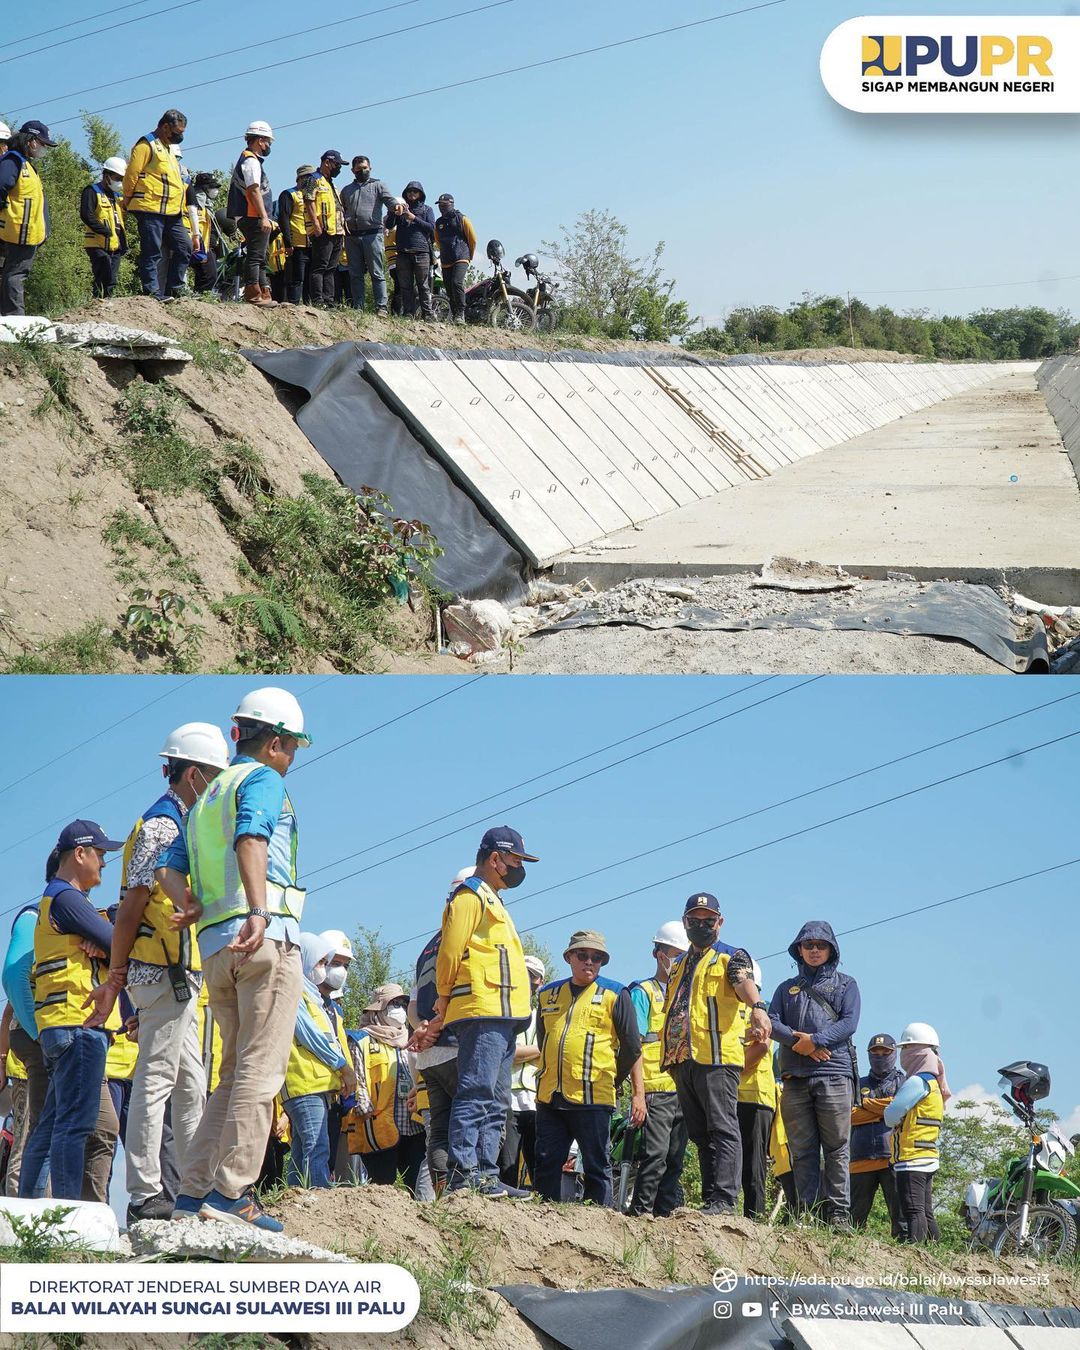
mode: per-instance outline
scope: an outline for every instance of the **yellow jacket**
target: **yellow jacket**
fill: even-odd
[[[341,1070],[329,1067],[294,1036],[281,1095],[283,1102],[297,1097],[337,1091],[341,1088]],[[319,997],[306,988],[302,992],[301,1003],[316,1027],[332,1041],[336,1041],[347,1064],[351,1064],[351,1053],[340,1017],[335,1030]]]
[[[48,234],[44,192],[39,174],[30,161],[11,149],[2,158],[20,160],[19,175],[0,211],[0,241],[20,245],[39,245],[45,241]]]
[[[123,186],[123,197],[127,210],[168,216],[178,214],[186,216],[185,200],[186,192],[181,176],[179,163],[169,146],[164,145],[154,134],[141,137],[131,151]]]
[[[744,1063],[744,1049],[742,1038],[746,1024],[740,1010],[744,1006],[727,978],[728,963],[735,950],[719,942],[703,952],[693,972],[689,1008],[690,1055],[695,1062],[705,1065],[734,1065],[741,1069]],[[683,953],[672,963],[665,1004],[665,1034],[668,1015],[685,973],[687,953]]]
[[[780,1087],[777,1086],[777,1108],[774,1113],[769,1145],[769,1152],[773,1165],[773,1176],[779,1177],[792,1171],[788,1142],[781,1111],[779,1107]]]
[[[319,173],[315,175],[313,182],[314,196],[314,216],[322,227],[323,234],[327,236],[336,236],[344,234],[342,209],[339,196],[331,180]]]
[[[136,960],[163,967],[177,960],[189,971],[201,971],[200,952],[191,927],[177,930],[169,924],[170,917],[176,913],[175,906],[155,880],[150,892],[129,956]],[[166,815],[183,831],[183,812],[172,795],[167,793],[147,809],[136,823],[126,841],[122,855],[121,894],[129,887],[128,875],[131,859],[140,830],[147,821]]]
[[[737,1098],[739,1102],[764,1106],[776,1111],[778,1103],[777,1091],[771,1047],[767,1042],[765,1052],[753,1069],[747,1069],[744,1065],[740,1080]],[[745,1003],[740,1006],[745,1031],[749,1024],[749,1009]]]
[[[27,1073],[25,1065],[13,1050],[9,1049],[6,1056],[5,1065],[5,1071],[8,1079],[27,1080]]]
[[[94,213],[97,220],[110,226],[112,231],[108,234],[103,231],[93,232],[84,223],[84,248],[89,249],[97,248],[110,252],[118,252],[124,223],[123,211],[120,202],[99,182],[92,185],[94,196]]]
[[[82,939],[76,934],[60,934],[52,927],[49,916],[54,896],[69,887],[70,883],[57,880],[47,886],[40,902],[34,940],[34,965],[30,974],[35,1002],[35,1014],[38,1031],[52,1027],[82,1026],[89,1014],[83,1005],[93,988],[102,983],[107,973],[107,962],[86,955],[79,946]],[[110,1029],[120,1024],[119,1008],[116,1004],[106,1024]]]
[[[404,1053],[373,1038],[361,1031],[356,1042],[367,1090],[375,1113],[362,1119],[354,1110],[347,1113],[343,1121],[343,1129],[347,1132],[349,1154],[364,1154],[392,1147],[397,1144],[400,1136],[393,1109],[399,1086],[400,1055]]]
[[[618,1044],[614,1021],[614,1007],[623,986],[599,976],[593,984],[574,996],[569,978],[545,986],[539,993],[538,1019],[543,1031],[537,1101],[547,1104],[558,1091],[569,1103],[614,1107]]]
[[[648,1030],[642,1037],[642,1050],[644,1090],[647,1094],[656,1092],[671,1093],[676,1091],[674,1079],[661,1066],[663,1053],[662,1032],[664,1022],[665,992],[663,986],[654,977],[634,983],[648,996],[649,1002]]]
[[[920,1074],[929,1087],[929,1093],[906,1113],[900,1126],[893,1131],[893,1164],[900,1170],[936,1170],[940,1154],[939,1141],[944,1113],[944,1102],[937,1078],[929,1074]]]
[[[436,969],[437,993],[450,999],[444,1022],[448,1024],[466,1018],[510,1018],[524,1022],[530,1017],[530,986],[521,943],[510,915],[496,893],[477,877],[467,879],[451,895],[444,910]]]
[[[137,1043],[130,1040],[122,1030],[115,1034],[107,1053],[105,1075],[107,1080],[129,1081],[134,1077],[139,1048]]]

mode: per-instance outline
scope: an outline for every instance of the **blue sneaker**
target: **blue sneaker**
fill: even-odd
[[[180,1220],[198,1217],[204,1199],[181,1194],[176,1197],[171,1216],[175,1220]]]
[[[250,1225],[269,1232],[283,1232],[283,1225],[265,1212],[252,1190],[248,1190],[236,1199],[230,1199],[215,1189],[206,1196],[198,1212],[201,1218],[225,1221],[241,1226]]]
[[[505,1199],[524,1200],[531,1199],[533,1193],[527,1190],[510,1186],[504,1183],[498,1177],[482,1176],[472,1185],[475,1193],[485,1198],[494,1199]]]

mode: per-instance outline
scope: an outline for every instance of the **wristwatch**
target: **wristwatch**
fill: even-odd
[[[268,923],[272,920],[273,916],[271,912],[263,908],[253,908],[248,909],[251,916],[263,917]]]
[[[759,1000],[752,1005],[753,1010],[761,1010],[767,1012],[768,1006],[763,1000]]]

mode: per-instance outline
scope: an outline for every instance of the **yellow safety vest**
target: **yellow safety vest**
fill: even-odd
[[[94,232],[84,225],[84,248],[89,249],[103,249],[107,252],[118,252],[120,248],[120,233],[123,228],[123,212],[119,199],[114,197],[101,183],[93,184],[95,199],[94,215],[99,222],[110,224],[112,233],[107,235],[104,231]]]
[[[780,1088],[777,1086],[777,1108],[774,1113],[770,1137],[769,1152],[773,1165],[773,1175],[778,1177],[792,1171],[787,1135],[779,1105]],[[767,1057],[771,1063],[771,1055]]]
[[[179,162],[169,147],[152,134],[141,138],[136,147],[144,142],[150,147],[150,157],[145,167],[136,176],[130,192],[129,210],[164,215],[186,214],[185,201],[186,192],[181,176]],[[125,180],[124,191],[128,196],[128,180]]]
[[[665,990],[658,980],[652,978],[636,982],[649,998],[648,1030],[642,1038],[642,1052],[644,1087],[645,1094],[657,1092],[670,1093],[677,1091],[674,1080],[661,1066],[663,1052],[662,1035],[664,1020]]]
[[[907,1112],[900,1127],[893,1131],[893,1163],[927,1162],[937,1161],[939,1157],[939,1140],[944,1114],[944,1103],[937,1078],[931,1075],[922,1074],[929,1087],[929,1094]]]
[[[220,1031],[209,1005],[208,985],[203,980],[197,1000],[198,1035],[202,1062],[206,1076],[207,1094],[212,1093],[218,1085],[222,1052],[222,1040]]]
[[[731,951],[711,947],[702,954],[693,972],[689,1006],[690,1055],[695,1062],[709,1066],[730,1065],[742,1068],[744,1061],[744,1048],[742,1041],[745,1023],[740,1013],[743,1004],[726,978]],[[685,973],[687,954],[683,953],[673,962],[665,1002],[665,1020]]]
[[[520,939],[512,920],[497,894],[481,880],[472,877],[455,890],[448,900],[444,913],[443,926],[457,896],[467,890],[474,894],[481,904],[481,917],[467,944],[458,969],[444,1021],[446,1025],[465,1018],[510,1018],[524,1022],[530,1015],[530,986]]]
[[[430,1109],[429,1090],[419,1070],[416,1076],[416,1105],[411,1118],[418,1123],[423,1124],[423,1112]]]
[[[341,1085],[341,1069],[332,1069],[306,1048],[294,1037],[290,1051],[285,1081],[281,1094],[283,1102],[295,1097],[338,1091]],[[347,1064],[351,1066],[351,1052],[339,1018],[336,1034],[321,1000],[305,988],[302,992],[303,1004],[319,1029],[338,1043]]]
[[[131,1041],[122,1031],[114,1036],[107,1052],[105,1074],[107,1080],[130,1081],[134,1075],[138,1053],[138,1043]]]
[[[537,1101],[547,1104],[557,1091],[570,1103],[614,1107],[618,1044],[613,1017],[615,1003],[623,986],[600,976],[594,983],[573,996],[570,979],[565,979],[546,986],[540,991],[538,1013],[544,1031]]]
[[[340,199],[332,182],[319,173],[315,176],[313,184],[314,194],[314,212],[316,220],[322,225],[323,235],[334,236],[344,233],[341,224],[341,208]]]
[[[161,967],[177,961],[189,971],[201,971],[201,956],[191,928],[177,930],[171,927],[168,919],[177,912],[171,900],[155,879],[131,948],[130,958]],[[183,829],[181,810],[167,793],[137,821],[126,841],[122,855],[121,894],[129,887],[128,875],[131,858],[138,835],[146,821],[164,814],[175,821],[179,819],[178,829]],[[166,809],[161,809],[161,803],[167,803]]]
[[[296,248],[306,247],[308,243],[307,233],[308,227],[308,222],[303,191],[298,188],[289,191],[290,205],[288,223],[292,246]]]
[[[355,1111],[350,1111],[343,1120],[343,1129],[348,1133],[348,1150],[350,1154],[365,1154],[395,1146],[400,1137],[393,1110],[398,1078],[398,1055],[395,1049],[363,1034],[358,1041],[367,1089],[375,1114],[361,1119]]]
[[[741,1075],[737,1098],[739,1102],[764,1106],[774,1110],[777,1106],[777,1092],[772,1053],[766,1052],[753,1069],[747,1070],[745,1064]],[[741,1006],[741,1014],[744,1025],[744,1033],[749,1024],[750,1009],[744,1002]]]
[[[27,1071],[25,1065],[13,1050],[9,1049],[5,1060],[5,1070],[7,1078],[24,1081],[27,1079]]]
[[[19,176],[9,192],[5,203],[0,212],[0,241],[13,244],[35,246],[44,242],[47,236],[44,192],[40,177],[30,161],[15,151],[8,151],[1,159],[13,158],[20,163]]]
[[[271,237],[268,247],[266,266],[268,271],[275,274],[283,271],[286,264],[286,259],[284,239],[280,232],[274,232]]]
[[[396,243],[396,226],[385,233],[384,240],[384,259],[388,268],[393,265],[396,265],[396,256],[397,252]]]
[[[82,1006],[92,989],[103,982],[107,972],[107,962],[87,956],[78,945],[82,940],[77,934],[62,934],[55,931],[49,919],[53,897],[48,886],[40,902],[34,938],[34,965],[30,974],[35,1001],[35,1014],[38,1032],[51,1027],[82,1026],[90,1012]],[[108,1028],[120,1025],[118,1001],[107,1023]],[[49,883],[65,890],[71,883]]]
[[[531,1060],[515,1064],[512,1069],[511,1082],[511,1091],[519,1091],[536,1092],[539,1076],[538,1060]],[[530,1018],[528,1027],[517,1035],[517,1046],[535,1046],[537,1042],[537,1016],[535,1010]]]

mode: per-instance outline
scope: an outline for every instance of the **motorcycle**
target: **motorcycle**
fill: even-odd
[[[1035,1101],[1049,1094],[1050,1078],[1045,1066],[1020,1061],[999,1070],[1002,1099],[1031,1136],[1027,1153],[1008,1160],[1003,1177],[972,1182],[966,1187],[962,1214],[971,1232],[971,1247],[988,1249],[995,1255],[1031,1255],[1054,1260],[1067,1260],[1075,1254],[1080,1233],[1080,1186],[1062,1174],[1075,1149],[1071,1141],[1054,1125],[1040,1131],[1035,1120]]]
[[[515,260],[515,266],[520,267],[524,270],[527,280],[535,282],[525,293],[533,315],[533,325],[538,331],[549,334],[555,331],[558,324],[559,317],[555,296],[559,283],[548,275],[539,271],[539,261],[536,254],[528,253]]]
[[[486,324],[499,328],[519,331],[533,327],[534,312],[528,297],[520,290],[510,285],[511,273],[501,265],[505,250],[501,242],[494,239],[487,243],[486,254],[493,267],[493,276],[469,288],[465,294],[466,311],[465,315],[467,323]]]

